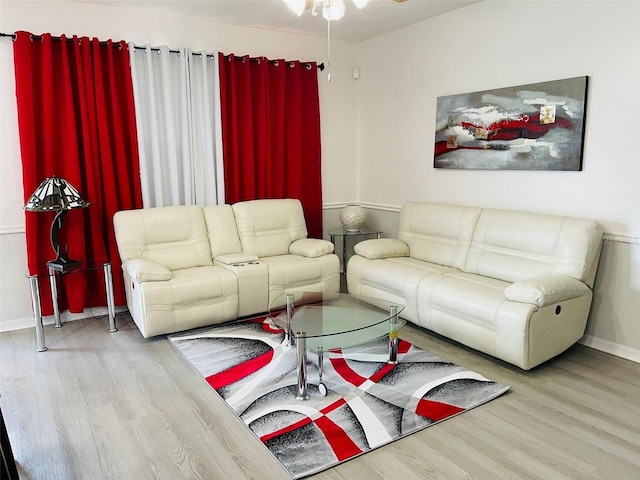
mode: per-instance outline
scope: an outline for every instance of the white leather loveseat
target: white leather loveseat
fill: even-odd
[[[220,323],[248,315],[267,312],[271,300],[287,290],[339,292],[339,258],[333,252],[333,244],[325,240],[307,238],[306,222],[300,202],[294,198],[250,201],[208,207],[190,206],[161,207],[117,212],[114,217],[115,234],[123,269],[127,303],[131,316],[145,338]]]
[[[592,291],[602,243],[602,227],[592,220],[526,212],[432,203],[408,202],[402,206],[397,239],[384,238],[364,241],[355,246],[355,254],[348,263],[347,280],[349,293],[392,299],[406,306],[402,314],[405,319],[449,338],[527,370],[563,352],[583,336],[592,300]]]

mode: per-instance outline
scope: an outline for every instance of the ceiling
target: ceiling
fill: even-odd
[[[219,22],[289,32],[321,36],[327,36],[327,25],[320,13],[314,18],[309,10],[305,11],[301,17],[297,17],[281,0],[72,0],[80,2],[116,6],[135,7],[163,12],[179,13],[206,17]],[[370,0],[368,5],[360,11],[351,0],[345,0],[346,12],[343,18],[331,23],[331,38],[359,42],[411,24],[472,4],[482,0],[408,0],[398,4],[392,0]]]

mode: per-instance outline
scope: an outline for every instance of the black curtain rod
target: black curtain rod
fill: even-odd
[[[16,38],[16,34],[12,34],[4,33],[0,32],[0,37],[11,37],[14,41]],[[42,40],[42,36],[32,34],[31,37],[36,40]],[[143,46],[134,45],[134,49],[147,49]],[[171,49],[170,48],[169,52],[179,54],[179,50]],[[208,57],[215,58],[217,54],[204,54]],[[160,51],[159,47],[151,47],[150,49],[153,51]],[[52,36],[52,40],[61,40],[61,37],[56,36]],[[202,55],[202,52],[190,52],[194,55]],[[67,41],[72,41],[72,38],[66,38]],[[105,44],[108,42],[101,41],[100,44]]]
[[[13,34],[1,33],[0,31],[0,37],[10,37],[15,41],[17,37],[15,33]],[[34,40],[42,40],[43,36],[31,34],[31,39]],[[61,41],[62,39],[61,37],[57,36],[51,36],[52,40]],[[106,41],[105,41],[98,42],[102,45],[106,45],[107,43]],[[69,38],[65,38],[66,41],[71,41],[74,39],[70,37]],[[120,42],[116,42],[114,43],[118,43]]]
[[[16,33],[12,34],[0,32],[0,37],[9,37],[15,40],[16,38]],[[317,68],[321,71],[325,69],[324,63],[319,63],[321,64],[317,64]],[[43,36],[33,35],[32,33],[32,39],[41,40]],[[256,57],[250,57],[250,61],[260,61],[260,58]],[[135,49],[146,49],[147,47],[135,45],[134,46]],[[178,54],[180,53],[178,50],[170,49],[169,52]],[[213,54],[204,54],[208,57],[214,58],[217,55]],[[153,51],[160,51],[160,49],[156,47],[149,48]],[[52,37],[53,40],[61,40],[61,37],[53,36]],[[236,60],[244,61],[244,57],[240,57],[236,56]],[[194,55],[202,55],[202,53],[198,52],[190,52]],[[277,63],[279,60],[267,60],[271,63]],[[68,41],[73,40],[70,38],[65,39]],[[106,44],[106,42],[99,42],[102,44]],[[228,55],[224,58],[230,58]],[[305,64],[310,67],[309,63]]]
[[[145,50],[148,48],[144,46],[133,45],[136,50]],[[218,55],[211,53],[205,53],[204,55],[205,55],[214,59]],[[169,52],[173,53],[180,54],[180,50],[170,49],[169,48]],[[192,55],[198,56],[202,56],[203,54],[204,53],[198,52],[191,52]],[[151,52],[152,51],[160,51],[160,48],[156,47],[150,47]]]
[[[249,60],[253,62],[260,62],[261,58],[262,57],[249,57]],[[245,57],[241,56],[234,56],[234,59],[238,61],[242,61],[244,62]],[[323,71],[325,67],[324,64],[325,63],[321,63],[316,65],[319,70]],[[278,64],[279,60],[273,60],[269,59],[267,63]],[[306,65],[309,69],[311,66],[311,64],[306,62],[299,62],[303,65]],[[227,55],[223,57],[228,60],[230,59],[230,55]]]

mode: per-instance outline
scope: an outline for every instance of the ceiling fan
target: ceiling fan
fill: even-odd
[[[300,17],[305,10],[311,9],[312,15],[317,17],[319,8],[322,8],[322,16],[327,22],[327,66],[328,70],[327,78],[330,83],[331,79],[331,24],[333,20],[338,20],[344,16],[345,10],[345,4],[344,0],[282,0]],[[351,0],[360,9],[364,8],[370,0]],[[392,0],[397,3],[402,3],[408,0]],[[324,70],[324,65],[322,64],[320,70]]]
[[[300,17],[304,11],[311,9],[313,16],[316,16],[318,8],[322,8],[322,15],[327,21],[338,20],[344,16],[345,10],[345,5],[344,0],[282,0]],[[367,4],[369,0],[352,0],[355,5],[360,9],[364,8]],[[392,0],[398,3],[402,3],[408,0]]]

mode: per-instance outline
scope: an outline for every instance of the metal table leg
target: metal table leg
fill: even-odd
[[[323,349],[319,346],[317,350],[318,360],[318,366],[319,380],[318,387],[319,393],[323,396],[327,396],[327,388],[323,381]]]
[[[288,342],[290,347],[296,346],[296,338],[293,332],[292,322],[294,313],[294,305],[295,299],[294,294],[286,294],[286,307],[287,329],[286,334]]]
[[[390,305],[390,320],[389,343],[389,357],[388,364],[398,364],[397,358],[398,344],[399,339],[398,334],[398,305]]]
[[[53,311],[54,319],[54,328],[59,328],[63,326],[61,319],[58,303],[57,284],[57,279],[56,270],[50,266],[48,269],[49,275],[50,286],[52,298]]]
[[[298,390],[296,398],[298,400],[308,400],[309,398],[307,391],[307,373],[306,366],[307,368],[306,353],[306,345],[305,332],[297,332],[295,336],[296,340],[297,354],[297,368]]]
[[[113,288],[112,272],[112,268],[110,263],[103,264],[103,269],[105,281],[105,286],[107,303],[109,320],[109,332],[112,333],[118,330],[116,326],[115,315],[115,310]]]
[[[34,315],[37,346],[37,352],[43,352],[47,350],[45,339],[42,316],[40,304],[40,298],[38,280],[38,276],[29,276],[32,298],[32,303]]]

